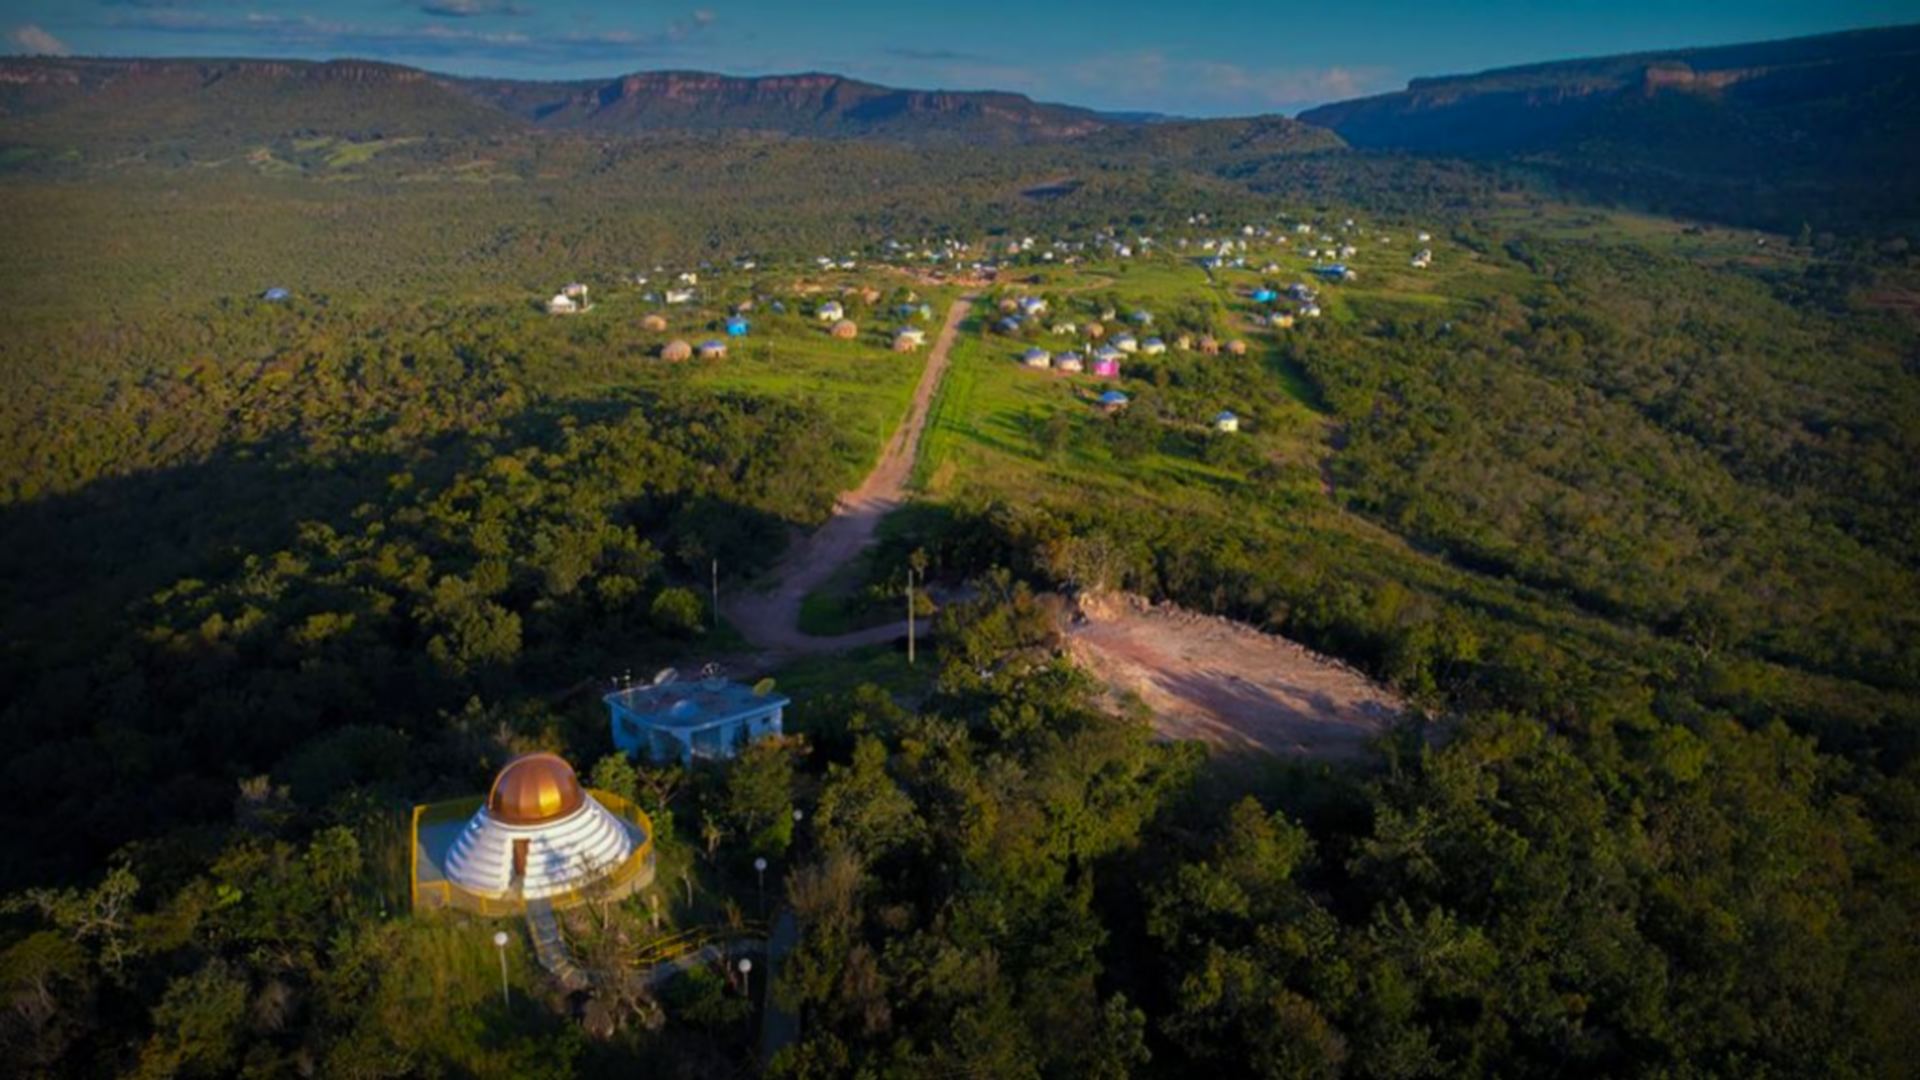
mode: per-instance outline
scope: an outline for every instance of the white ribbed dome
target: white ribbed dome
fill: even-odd
[[[445,868],[448,879],[461,888],[483,896],[502,897],[512,892],[516,841],[525,841],[524,877],[519,894],[526,899],[537,899],[568,891],[613,871],[630,856],[636,844],[626,825],[588,794],[576,810],[561,817],[535,824],[513,825],[493,815],[485,805],[474,814],[447,853]]]

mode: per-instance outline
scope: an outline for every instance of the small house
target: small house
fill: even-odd
[[[1262,287],[1252,292],[1252,299],[1258,303],[1270,303],[1274,301],[1278,298],[1278,294],[1276,290],[1266,287]]]
[[[838,301],[828,300],[819,305],[816,311],[816,318],[823,322],[831,322],[844,319],[845,315],[843,307]]]
[[[1246,355],[1248,347],[1245,341],[1240,339],[1232,339],[1226,345],[1226,350],[1230,355],[1238,357]]]
[[[1204,335],[1198,339],[1198,350],[1205,355],[1217,355],[1221,349],[1217,340],[1210,335]]]
[[[1115,336],[1112,342],[1113,347],[1125,353],[1133,353],[1138,351],[1139,345],[1138,340],[1130,334],[1123,334]]]
[[[693,351],[689,343],[684,340],[675,339],[662,346],[659,355],[662,360],[673,362],[686,361],[692,357]]]
[[[668,326],[666,319],[655,312],[646,316],[642,320],[641,325],[643,330],[654,333],[664,332]]]
[[[719,339],[710,339],[701,343],[697,351],[699,358],[706,360],[723,359],[727,354],[727,344]]]
[[[579,302],[584,302],[588,295],[588,286],[578,282],[566,284],[561,291],[562,295]]]
[[[1076,324],[1072,322],[1057,322],[1051,328],[1051,333],[1061,336],[1072,336],[1078,333],[1078,328]]]
[[[1022,330],[1022,322],[1015,316],[1007,316],[995,322],[995,329],[999,332],[1006,335],[1016,335]]]
[[[1084,329],[1086,336],[1093,340],[1099,340],[1105,335],[1105,328],[1100,322],[1094,322],[1088,324]]]
[[[1102,411],[1109,413],[1117,412],[1125,408],[1129,403],[1129,399],[1126,394],[1118,390],[1110,390],[1103,393],[1098,397],[1097,402]]]
[[[1066,373],[1082,373],[1085,369],[1084,359],[1079,353],[1067,352],[1056,357],[1053,363],[1054,369]]]
[[[1309,303],[1302,307],[1300,313],[1303,317],[1310,318],[1319,318],[1322,314],[1321,309],[1317,304]]]
[[[1271,326],[1277,329],[1291,329],[1295,322],[1295,317],[1289,313],[1279,312],[1272,315],[1269,321]]]
[[[569,315],[578,313],[580,306],[576,301],[563,294],[556,294],[546,302],[546,311],[553,315]]]
[[[271,302],[284,302],[290,299],[290,291],[283,287],[269,287],[262,295],[262,299]]]
[[[1140,352],[1146,355],[1163,355],[1167,350],[1166,344],[1159,337],[1150,337],[1140,343]]]
[[[670,305],[680,305],[692,302],[695,294],[692,289],[667,289],[664,294],[664,302]]]
[[[602,699],[609,708],[614,745],[620,750],[656,763],[679,763],[690,766],[695,760],[726,760],[754,741],[783,733],[784,708],[791,700],[772,692],[770,681],[751,687],[717,677],[685,681],[670,672],[652,684],[623,688]]]
[[[1233,433],[1238,431],[1240,422],[1236,414],[1230,411],[1223,410],[1213,418],[1212,426],[1215,431],[1223,433]]]
[[[902,326],[895,331],[895,342],[897,347],[903,341],[911,348],[917,348],[925,343],[926,333],[923,329],[911,326]]]
[[[1141,326],[1149,326],[1153,324],[1154,320],[1152,313],[1144,310],[1135,310],[1130,314],[1129,319],[1135,324]]]
[[[725,325],[727,335],[731,337],[743,337],[749,333],[749,323],[747,319],[737,314],[728,318]]]
[[[843,318],[833,324],[829,332],[834,339],[849,340],[856,338],[858,334],[858,326],[850,320]]]
[[[1174,342],[1174,347],[1181,351],[1187,351],[1193,348],[1194,342],[1192,335],[1186,333],[1182,333],[1177,336]]]
[[[1022,363],[1027,367],[1039,369],[1048,368],[1051,363],[1051,357],[1047,350],[1036,347],[1026,350],[1022,355]]]

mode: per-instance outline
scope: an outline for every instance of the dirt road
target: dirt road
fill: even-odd
[[[933,345],[905,417],[885,449],[878,464],[858,488],[840,495],[831,518],[820,528],[790,549],[771,572],[770,585],[763,591],[740,591],[722,605],[725,616],[755,648],[783,654],[836,651],[894,640],[907,632],[905,621],[822,638],[803,633],[797,628],[802,601],[872,542],[880,519],[903,503],[933,399],[948,364],[948,356],[960,325],[971,309],[973,295],[955,300]]]
[[[1260,749],[1285,756],[1354,757],[1405,708],[1399,699],[1355,670],[1279,636],[1263,633],[1243,624],[1184,611],[1170,605],[1150,605],[1134,596],[1083,597],[1078,619],[1064,629],[1074,659],[1118,691],[1133,691],[1152,710],[1155,730],[1168,738],[1197,739],[1227,750]]]

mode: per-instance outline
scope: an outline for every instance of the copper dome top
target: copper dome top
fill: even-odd
[[[504,766],[496,778],[487,798],[487,809],[492,817],[510,825],[532,825],[564,817],[579,809],[587,798],[573,768],[563,759],[552,753],[539,752],[517,757]]]

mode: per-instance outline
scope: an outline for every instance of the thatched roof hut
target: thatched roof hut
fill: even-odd
[[[1085,330],[1086,335],[1092,339],[1099,339],[1105,335],[1105,327],[1100,322],[1091,322],[1086,325]]]
[[[1217,355],[1221,349],[1217,340],[1210,335],[1204,335],[1198,339],[1198,350],[1207,355]]]
[[[693,354],[691,345],[685,340],[675,339],[662,346],[659,355],[662,360],[678,362],[690,359]]]
[[[861,289],[859,294],[861,299],[864,304],[871,305],[880,300],[881,294],[878,290],[869,286]]]
[[[842,319],[832,325],[830,332],[831,336],[837,339],[852,339],[858,336],[858,327],[852,320]]]
[[[657,313],[653,313],[644,317],[641,323],[642,329],[648,332],[664,332],[668,325],[666,319]]]
[[[1243,356],[1247,354],[1248,347],[1245,341],[1240,339],[1234,339],[1227,342],[1226,349],[1229,354],[1235,356]]]

